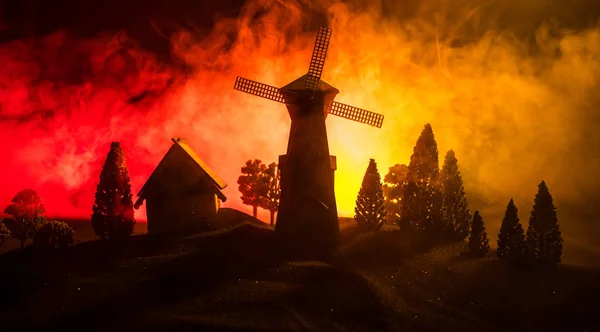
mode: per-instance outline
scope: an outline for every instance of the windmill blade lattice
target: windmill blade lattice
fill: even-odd
[[[359,122],[373,126],[379,128],[381,128],[384,119],[383,115],[375,113],[359,108],[337,102],[334,102],[329,110],[329,114],[335,115],[340,117]]]
[[[330,42],[332,31],[330,28],[320,27],[317,35],[312,55],[308,73],[307,78],[305,84],[305,88],[311,90],[316,90],[320,81],[324,66],[328,48]]]
[[[286,103],[284,96],[281,92],[279,88],[258,82],[246,79],[241,77],[237,77],[235,82],[234,89],[240,91],[250,94],[268,99],[274,101],[282,103]]]

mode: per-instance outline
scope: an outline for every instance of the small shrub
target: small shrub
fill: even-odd
[[[3,221],[0,221],[0,247],[3,245],[5,240],[11,236],[10,230],[8,228],[4,223]]]
[[[41,248],[54,249],[62,248],[70,246],[74,244],[75,237],[75,233],[72,227],[67,224],[68,223],[57,221],[49,221],[51,222],[44,223],[37,231],[34,236],[34,245]]]

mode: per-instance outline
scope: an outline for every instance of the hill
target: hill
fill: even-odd
[[[392,228],[370,235],[359,234],[352,224],[344,228],[339,252],[325,261],[285,261],[276,248],[272,229],[240,212],[225,210],[220,216],[223,227],[215,231],[169,239],[160,239],[139,235],[119,247],[105,247],[98,241],[82,243],[58,253],[39,253],[30,248],[0,255],[0,325],[7,329],[113,331],[231,331],[235,330],[294,331],[314,330],[319,331],[462,331],[599,330],[600,326],[594,319],[600,312],[596,303],[600,293],[600,271],[564,266],[548,271],[522,271],[512,269],[492,258],[474,260],[462,257],[462,244],[445,245],[426,251],[416,250],[410,242]]]

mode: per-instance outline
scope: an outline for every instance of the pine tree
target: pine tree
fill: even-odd
[[[437,145],[432,128],[430,124],[426,124],[423,129],[419,137],[413,150],[408,168],[408,180],[420,183],[436,183],[439,170],[439,157]]]
[[[12,237],[20,241],[21,245],[21,248],[24,248],[27,240],[33,236],[38,227],[47,221],[44,216],[45,210],[40,197],[33,189],[26,189],[17,193],[10,203],[3,212],[11,216],[3,221],[10,232]]]
[[[527,253],[530,259],[545,264],[551,265],[560,263],[562,254],[562,245],[563,241],[557,218],[556,209],[553,203],[553,199],[545,182],[543,180],[538,187],[538,191],[535,197],[533,207],[530,218],[526,241],[527,245]]]
[[[504,259],[516,262],[520,261],[524,258],[525,250],[525,243],[524,232],[518,216],[518,210],[514,203],[513,199],[511,199],[507,206],[498,237],[498,246],[496,252],[497,256],[501,259]]]
[[[483,257],[488,254],[489,248],[489,243],[487,235],[482,216],[480,215],[479,211],[476,210],[473,216],[473,220],[471,224],[471,230],[468,242],[468,246],[470,253],[477,257]]]
[[[429,235],[431,240],[441,233],[442,225],[442,216],[443,194],[437,180],[439,169],[439,165],[437,144],[434,137],[431,125],[426,123],[422,132],[415,145],[408,168],[407,181],[403,186],[402,192],[404,200],[401,206],[401,217],[399,223],[406,231],[415,232],[421,235]]]
[[[355,211],[355,220],[362,231],[374,231],[378,230],[384,225],[386,218],[386,211],[385,200],[383,194],[383,189],[380,175],[377,168],[377,165],[374,159],[370,159],[370,161],[363,179],[362,184],[357,197]]]
[[[383,189],[386,202],[388,217],[388,221],[394,221],[401,217],[400,216],[403,192],[402,194],[402,188],[407,179],[408,167],[404,165],[397,164],[389,168],[389,172],[385,175]]]
[[[280,195],[280,171],[278,165],[275,163],[270,163],[267,167],[263,173],[264,179],[267,183],[267,191],[264,199],[262,202],[261,207],[269,211],[270,213],[270,225],[274,226],[275,217],[275,213],[278,211]]]
[[[445,225],[451,236],[461,240],[467,239],[471,218],[472,218],[463,184],[463,180],[458,167],[458,162],[453,150],[449,150],[445,157],[445,161],[439,176],[440,183],[443,191],[443,214],[445,221]]]
[[[241,169],[242,174],[238,179],[238,189],[242,195],[241,197],[243,204],[249,205],[253,207],[253,217],[257,219],[258,208],[264,205],[264,202],[268,193],[268,181],[266,181],[264,173],[267,169],[267,166],[261,162],[261,160],[256,159],[254,160],[248,160],[245,165]]]
[[[96,191],[91,220],[94,231],[102,240],[121,240],[131,235],[135,224],[134,212],[130,179],[126,162],[124,152],[119,142],[112,142],[100,175]]]

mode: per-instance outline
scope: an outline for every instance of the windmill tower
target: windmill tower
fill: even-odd
[[[279,162],[281,173],[281,193],[276,228],[276,233],[282,243],[290,249],[303,252],[323,253],[333,249],[337,243],[339,228],[334,189],[334,172],[336,168],[336,156],[330,156],[325,121],[327,115],[331,114],[381,128],[384,116],[379,114],[333,101],[340,91],[320,79],[323,69],[332,31],[327,28],[321,27],[318,32],[315,43],[308,73],[281,88],[271,86],[239,77],[236,80],[234,89],[285,104],[291,118],[291,126],[287,150],[287,154],[279,157]]]

